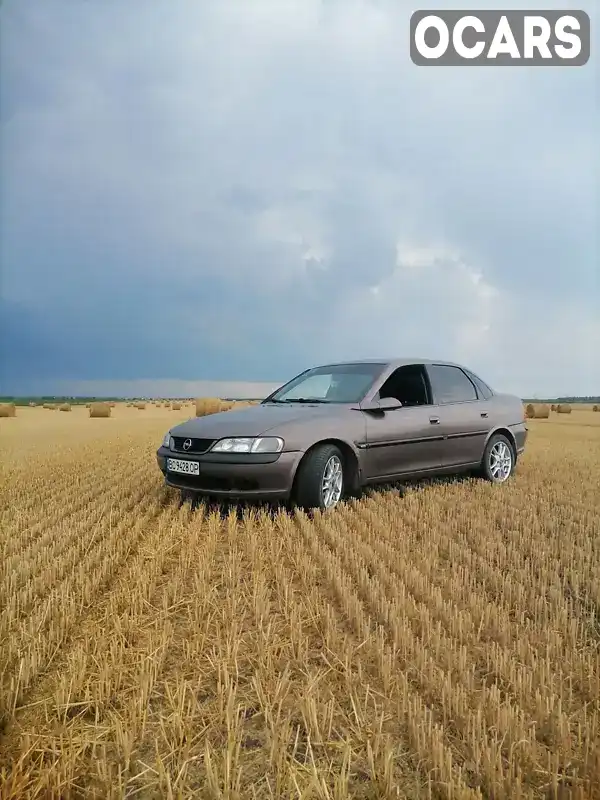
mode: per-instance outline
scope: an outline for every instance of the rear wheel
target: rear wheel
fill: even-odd
[[[318,508],[322,510],[327,510],[333,508],[343,496],[345,485],[344,461],[341,451],[334,445],[325,444],[317,446],[306,454],[299,466],[295,484],[294,500],[296,504],[306,509]]]
[[[486,446],[482,462],[481,471],[484,478],[494,483],[504,483],[512,474],[515,467],[515,456],[514,449],[510,441],[503,434],[496,434],[490,438]]]

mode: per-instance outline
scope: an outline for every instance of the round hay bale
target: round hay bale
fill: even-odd
[[[52,403],[48,403],[43,405],[43,407],[49,410],[57,410],[58,407],[57,404]]]
[[[557,413],[562,414],[570,414],[572,409],[570,404],[558,404],[557,409]]]
[[[59,410],[65,412],[70,412],[71,410],[71,405],[67,403],[64,403],[59,406]]]
[[[100,402],[96,402],[91,404],[90,405],[89,414],[90,418],[107,418],[111,416],[111,408],[109,404]]]
[[[2,403],[0,406],[0,417],[6,418],[11,417],[16,417],[16,407],[14,403]]]
[[[144,402],[139,402],[135,404],[135,408],[136,408],[139,410],[144,410],[146,407],[146,403]]]
[[[526,407],[526,414],[527,418],[532,419],[545,419],[549,417],[550,413],[550,409],[547,404],[539,403],[529,403]]]
[[[182,409],[182,403],[177,402],[173,402],[171,406],[172,410],[173,410],[177,411]]]
[[[198,398],[196,401],[196,416],[198,417],[212,414],[220,412],[221,408],[221,400],[218,398]]]

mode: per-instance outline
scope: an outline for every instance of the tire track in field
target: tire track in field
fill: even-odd
[[[135,490],[132,494],[128,486],[116,483],[110,495],[104,499],[104,503],[95,505],[89,517],[78,520],[79,526],[75,527],[72,520],[66,532],[62,531],[60,526],[49,532],[48,539],[55,544],[36,551],[35,557],[27,564],[29,577],[19,581],[24,571],[9,583],[4,609],[0,613],[0,636],[7,635],[12,630],[20,625],[23,618],[32,612],[33,605],[42,603],[53,590],[67,578],[81,560],[103,547],[103,524],[107,520],[116,519],[133,512],[148,495],[148,488],[137,480],[134,484]]]
[[[448,564],[453,572],[448,589],[454,601],[462,598],[463,607],[473,616],[473,622],[481,642],[490,641],[500,651],[508,652],[509,645],[517,654],[506,658],[514,663],[525,661],[528,668],[542,668],[541,685],[560,687],[565,678],[564,643],[560,638],[549,636],[544,649],[544,658],[540,660],[532,637],[537,638],[540,630],[569,629],[570,610],[559,592],[553,598],[532,589],[531,575],[521,574],[521,580],[514,581],[487,538],[481,538],[485,546],[474,536],[462,531],[449,514],[445,529],[438,517],[435,539],[430,538],[417,542],[410,540],[410,562],[420,561],[419,554],[423,551],[423,572],[432,583],[442,589],[444,582],[440,577]],[[590,671],[589,654],[575,638],[571,638],[570,650],[575,660],[570,663],[568,670],[576,688],[592,703],[599,695],[597,691],[600,669]],[[389,547],[398,546],[403,537],[394,538],[384,522],[393,519],[394,508],[405,501],[388,502],[385,516],[377,505],[368,502],[365,509],[357,509],[363,523],[359,528],[364,531],[368,527],[379,526],[377,535],[372,538],[378,548],[384,541]],[[442,565],[430,556],[437,554],[442,558]],[[426,579],[421,585],[421,597],[426,589]],[[462,568],[462,580],[456,581],[457,574]],[[413,591],[419,591],[417,582]],[[527,677],[523,671],[521,678]]]
[[[31,544],[48,526],[82,512],[90,504],[115,483],[117,476],[125,469],[131,468],[130,452],[123,452],[120,446],[115,454],[116,446],[99,458],[97,450],[91,449],[87,461],[86,454],[81,454],[71,470],[66,469],[64,463],[54,458],[37,466],[41,473],[39,480],[45,490],[42,494],[30,486],[30,470],[27,477],[27,494],[30,499],[25,502],[21,497],[16,503],[17,487],[12,487],[9,493],[11,497],[10,514],[3,517],[2,529],[10,535],[2,544],[3,559],[19,553]],[[140,455],[134,469],[150,471],[150,464]],[[64,504],[56,504],[57,495],[70,503],[71,508],[65,508]],[[52,481],[48,481],[48,471],[55,471]],[[94,462],[95,470],[89,470],[88,460]],[[12,477],[11,483],[20,483]]]
[[[42,452],[38,452],[24,463],[11,465],[10,469],[3,470],[5,478],[0,487],[0,520],[6,512],[15,515],[35,511],[41,500],[45,502],[51,499],[56,492],[79,491],[92,477],[114,472],[115,466],[119,468],[132,463],[132,454],[135,459],[151,461],[152,448],[148,446],[148,434],[136,430],[135,433],[119,434],[118,438],[86,440],[81,447],[65,449],[61,447]],[[15,507],[14,497],[18,497],[18,503]]]
[[[403,729],[402,735],[410,744],[414,752],[412,762],[417,771],[424,769],[429,773],[440,797],[467,800],[481,800],[481,795],[465,783],[461,765],[456,763],[455,755],[445,742],[442,727],[436,721],[434,712],[410,683],[404,671],[396,669],[396,656],[383,634],[383,629],[374,627],[351,581],[340,568],[339,562],[318,538],[315,526],[302,514],[297,514],[294,521],[282,524],[281,532],[288,540],[301,568],[306,584],[307,597],[318,606],[322,606],[315,597],[327,586],[334,606],[351,627],[355,651],[361,650],[363,658],[369,657],[376,669],[383,693],[397,722]],[[337,627],[326,609],[321,608],[330,627]]]
[[[83,523],[86,528],[94,528],[107,513],[114,513],[111,504],[115,503],[114,514],[119,514],[121,504],[131,497],[129,485],[113,477],[112,482],[93,494],[89,501],[83,506],[78,505],[62,517],[57,513],[53,521],[36,523],[40,533],[31,543],[6,561],[5,568],[0,578],[0,601],[8,605],[14,605],[16,595],[33,582],[39,575],[38,570],[45,564],[50,571],[55,570],[56,559],[60,558],[76,540],[80,540],[80,532],[75,526]],[[144,467],[135,474],[135,487],[143,486],[142,479],[146,471]],[[84,547],[88,547],[84,539]],[[140,491],[147,491],[146,487]]]
[[[235,513],[231,513],[223,520],[219,512],[206,509],[205,526],[210,543],[211,559],[201,569],[195,568],[187,579],[187,592],[182,595],[186,611],[178,616],[170,654],[171,668],[164,669],[164,677],[157,685],[149,723],[137,753],[139,764],[147,763],[156,749],[155,741],[160,741],[161,776],[156,775],[151,785],[146,777],[132,785],[132,791],[145,784],[146,792],[152,787],[161,797],[176,789],[184,796],[237,796],[232,787],[244,781],[242,760],[243,716],[241,688],[249,672],[255,643],[245,582],[247,568]],[[189,525],[195,524],[192,512]]]
[[[113,528],[115,540],[125,543],[121,561],[111,561],[112,542],[108,542],[104,555],[108,555],[104,562],[117,569],[105,572],[105,583],[94,585],[90,602],[82,605],[81,612],[76,621],[50,651],[52,658],[40,663],[40,669],[29,683],[26,699],[34,703],[24,702],[22,707],[17,706],[15,718],[21,723],[38,717],[35,708],[35,698],[46,698],[53,693],[48,689],[62,672],[68,673],[69,654],[84,642],[84,646],[94,647],[101,624],[111,622],[102,616],[107,607],[116,617],[131,605],[132,587],[136,586],[139,578],[149,575],[148,569],[154,565],[161,566],[160,559],[151,557],[165,538],[165,509],[158,497],[143,500],[147,510],[135,520],[131,518],[123,520],[120,525]],[[119,536],[126,528],[131,524],[131,532],[128,538]],[[120,606],[113,601],[115,594],[119,598]],[[80,586],[83,596],[86,586]],[[86,572],[80,569],[78,575]]]
[[[159,515],[162,509],[160,502],[161,492],[150,496],[142,495],[129,516],[121,518],[114,526],[110,518],[105,524],[107,535],[102,549],[89,552],[77,567],[76,571],[53,589],[44,601],[8,640],[3,649],[3,665],[0,671],[0,685],[3,689],[0,701],[0,720],[9,718],[14,708],[23,702],[25,694],[39,674],[49,666],[83,615],[97,599],[98,593],[106,590],[117,577],[119,570],[128,557],[136,552],[144,536],[144,526]]]
[[[561,601],[555,605],[556,613],[534,619],[526,609],[546,601],[544,597],[515,599],[514,593],[505,601],[506,584],[501,580],[502,560],[494,557],[494,548],[489,546],[492,563],[488,562],[485,551],[474,535],[475,547],[463,546],[460,540],[468,541],[459,529],[455,531],[438,519],[434,535],[425,523],[425,538],[412,536],[395,538],[385,524],[400,501],[389,500],[387,513],[379,515],[379,529],[375,513],[366,519],[361,515],[361,524],[350,524],[350,536],[367,542],[388,564],[394,561],[400,566],[405,554],[408,566],[392,572],[404,581],[417,601],[438,608],[440,620],[450,634],[458,636],[460,644],[469,648],[479,684],[496,685],[502,695],[526,712],[531,722],[537,722],[536,737],[545,750],[549,740],[563,739],[564,762],[578,763],[587,747],[581,740],[580,725],[585,731],[590,708],[600,713],[600,654],[596,648],[586,647],[587,637],[571,608]],[[494,586],[504,589],[486,594],[486,578],[489,571],[494,572]],[[547,709],[551,697],[560,698],[560,711],[556,711],[556,701],[551,702],[552,712]],[[434,557],[439,553],[445,554],[443,564]],[[413,564],[420,565],[424,577],[414,570]],[[350,522],[351,512],[340,511]],[[515,610],[521,605],[519,617],[515,619]],[[370,555],[366,550],[363,554],[368,563]]]
[[[310,741],[310,758],[335,796],[344,797],[362,793],[368,785],[385,796],[412,799],[423,796],[422,786],[428,781],[420,767],[409,766],[398,754],[406,750],[407,740],[403,737],[387,738],[385,747],[379,734],[374,732],[380,710],[369,707],[371,718],[363,725],[351,725],[347,704],[349,680],[357,694],[364,693],[364,683],[353,668],[342,674],[328,663],[325,653],[333,649],[342,659],[348,651],[348,641],[338,627],[330,628],[327,636],[323,624],[324,618],[334,619],[333,607],[324,598],[318,614],[306,597],[317,588],[314,584],[305,582],[306,572],[290,547],[289,539],[281,534],[282,524],[289,534],[290,521],[285,514],[275,518],[262,514],[256,524],[246,523],[246,541],[252,564],[252,575],[261,570],[265,578],[255,588],[255,613],[258,626],[265,626],[262,650],[268,651],[270,641],[278,659],[256,676],[264,687],[273,683],[272,674],[284,672],[293,688],[289,693],[296,699],[288,712],[287,720],[277,719],[271,735],[278,738],[289,753],[286,763],[290,772],[306,759],[305,746]],[[273,627],[273,612],[279,613],[286,623],[281,630]],[[300,769],[294,778],[301,789],[306,778]],[[275,645],[281,635],[289,648],[284,651]],[[264,598],[268,590],[270,603]],[[263,688],[265,699],[269,696]]]
[[[374,530],[367,533],[364,526],[355,523],[348,512],[344,515],[348,526],[347,532],[339,531],[340,536],[356,534],[354,540],[358,558],[351,571],[356,581],[359,568],[363,576],[366,571],[371,579],[378,579],[393,608],[400,609],[418,638],[434,649],[436,658],[451,677],[453,690],[463,685],[468,706],[452,708],[450,713],[455,719],[460,711],[463,720],[483,706],[487,708],[486,717],[489,725],[497,728],[505,739],[504,757],[510,759],[512,741],[527,736],[535,743],[536,726],[546,715],[540,715],[540,703],[535,701],[537,688],[546,687],[546,698],[563,689],[560,680],[552,681],[555,677],[548,659],[540,658],[533,645],[526,641],[515,651],[494,641],[487,641],[480,634],[479,626],[469,617],[469,604],[461,604],[462,587],[453,575],[449,578],[453,583],[429,585],[429,578],[414,568],[411,563],[403,564],[401,558],[396,559],[396,569],[390,565],[393,557],[383,546],[383,537]],[[492,712],[499,698],[516,711],[510,717],[503,706],[500,723],[496,721]],[[380,608],[380,621],[388,627],[390,612]],[[485,608],[477,595],[471,595],[472,609]],[[421,554],[413,550],[411,561],[419,563]],[[332,546],[340,549],[344,544],[330,539]],[[469,670],[460,656],[468,653]],[[575,761],[578,754],[565,755],[565,760]],[[570,711],[581,714],[581,706],[575,705]],[[529,756],[531,768],[537,757],[535,753]],[[372,543],[363,541],[371,533]],[[519,659],[529,656],[526,664]],[[544,745],[540,755],[548,750]]]
[[[489,730],[484,727],[479,730],[482,720],[478,718],[473,720],[474,724],[469,736],[469,744],[476,758],[462,762],[469,765],[469,772],[473,772],[473,763],[477,768],[474,773],[481,779],[482,771],[488,776],[488,785],[504,786],[496,790],[516,797],[519,791],[525,791],[528,797],[530,791],[536,791],[528,783],[528,789],[523,785],[519,776],[511,773],[511,771],[506,772],[499,762],[490,761],[489,749],[482,747],[482,742],[489,743],[490,734],[494,736],[494,745],[497,749],[502,747],[502,740],[493,729]],[[337,565],[332,568],[332,573],[338,583],[336,587],[339,601],[345,603],[350,615],[353,608],[357,609],[355,614],[360,615],[361,606],[359,606],[360,598],[356,595],[352,596],[354,581],[350,580],[344,580]],[[584,776],[593,781],[594,767],[589,755],[593,750],[594,745],[593,741],[585,742],[575,736],[573,745]],[[506,727],[506,715],[505,711],[506,706],[500,693],[491,696],[493,704],[499,711],[499,720],[495,726],[496,730],[500,724]],[[586,730],[593,733],[595,727],[590,715],[584,708],[579,720],[581,727],[579,735],[584,734]],[[528,779],[538,786],[543,780],[543,772],[538,772],[532,780],[529,774]],[[349,542],[353,539],[341,538],[340,552],[347,550]],[[446,696],[456,688],[453,681],[445,687]],[[519,709],[513,706],[513,715],[515,722],[519,721]],[[364,624],[366,631],[361,638],[367,638],[369,629],[368,617]],[[379,609],[376,601],[369,606],[376,614]],[[305,531],[307,535],[317,535],[307,526]],[[551,771],[560,768],[560,762],[551,767],[547,768]],[[368,584],[370,579],[367,571],[362,577]],[[560,747],[551,754],[553,760],[560,751]],[[548,696],[547,700],[551,700],[551,707],[555,702],[555,698]],[[322,561],[327,561],[327,556],[323,555]],[[467,672],[468,660],[464,665]],[[316,517],[316,523],[322,520]],[[329,519],[333,525],[333,516]],[[380,675],[384,675],[383,668]],[[463,758],[467,755],[463,751]],[[443,719],[442,725],[446,724]],[[380,663],[382,669],[384,664]],[[563,714],[563,723],[565,718]]]
[[[482,594],[478,612],[472,601],[464,603],[469,612],[477,614],[476,627],[480,626],[487,607],[497,606],[503,622],[502,630],[510,633],[511,641],[516,642],[523,634],[531,633],[532,623],[530,619],[523,618],[523,609],[534,606],[539,597],[530,593],[531,575],[522,575],[523,580],[508,583],[504,575],[507,571],[486,534],[481,537],[485,544],[485,548],[477,541],[477,537],[467,534],[449,518],[443,526],[438,514],[434,536],[430,536],[430,528],[425,525],[425,538],[412,535],[416,529],[414,523],[406,522],[406,529],[395,533],[391,528],[397,518],[396,510],[404,501],[388,501],[384,507],[368,501],[363,508],[359,505],[345,515],[356,513],[361,522],[352,538],[359,537],[377,550],[393,570],[392,560],[401,565],[403,556],[422,572],[425,583],[429,582],[443,590],[450,578],[452,589],[449,595],[456,599],[460,596],[461,582],[467,599],[474,590]],[[564,613],[566,607],[556,600],[549,605],[557,610],[557,614]],[[457,572],[464,568],[463,576],[471,576],[467,587],[464,580],[457,581]],[[545,624],[554,619],[549,617],[541,620]],[[377,531],[369,536],[370,530]],[[453,570],[448,577],[448,569]]]
[[[63,656],[64,677],[57,668],[46,681],[41,693],[45,700],[47,721],[41,730],[32,713],[20,722],[50,759],[52,765],[35,770],[35,765],[24,762],[19,769],[38,780],[34,798],[65,787],[86,789],[86,796],[115,797],[141,789],[167,796],[169,787],[154,781],[152,772],[144,768],[140,760],[146,736],[152,739],[151,764],[165,735],[171,752],[177,742],[183,752],[186,745],[171,727],[170,717],[177,708],[169,708],[169,686],[178,698],[180,691],[170,683],[169,674],[174,670],[179,682],[181,642],[189,634],[190,584],[210,581],[217,541],[214,526],[201,519],[191,520],[188,511],[172,505],[153,521],[134,561],[128,564],[120,581],[83,623],[82,629]],[[98,729],[104,730],[101,746],[94,752],[81,744],[97,738]]]
[[[20,509],[16,510],[19,504],[15,501],[15,511],[12,519],[3,519],[3,529],[10,538],[6,538],[2,544],[3,572],[9,567],[11,558],[18,559],[21,553],[27,549],[35,546],[37,538],[44,534],[48,525],[56,525],[62,520],[66,521],[94,503],[105,490],[114,483],[114,476],[106,477],[100,481],[94,476],[90,474],[87,484],[77,490],[67,482],[65,486],[58,489],[54,484],[54,491],[46,498],[38,498],[29,510]],[[57,496],[65,499],[65,505],[57,504]]]
[[[475,667],[464,645],[444,631],[440,621],[436,624],[427,605],[418,603],[409,594],[396,592],[395,583],[377,561],[368,559],[355,550],[357,540],[352,540],[352,531],[340,529],[325,517],[318,517],[317,532],[326,542],[342,576],[348,576],[346,585],[352,585],[368,613],[385,631],[398,666],[430,707],[441,726],[442,734],[448,748],[453,748],[463,762],[471,761],[479,755],[471,750],[469,742],[475,725],[476,739],[490,755],[489,762],[482,771],[483,785],[490,792],[500,776],[490,771],[491,763],[504,763],[501,772],[506,774],[511,772],[510,755],[516,742],[527,742],[527,748],[522,748],[522,757],[531,769],[537,762],[536,744],[531,721],[525,719],[520,708],[511,701],[501,697],[495,686],[476,685],[474,674]],[[486,732],[492,725],[498,733],[492,738]]]
[[[565,642],[552,630],[546,633],[544,628],[523,617],[515,631],[515,622],[506,609],[498,609],[484,603],[471,588],[481,591],[478,576],[483,571],[480,561],[478,567],[453,572],[445,592],[453,601],[449,604],[444,601],[442,595],[427,586],[427,578],[409,587],[419,601],[428,605],[435,604],[442,612],[440,622],[447,618],[446,630],[461,637],[455,645],[469,647],[469,661],[476,669],[475,674],[462,673],[475,683],[470,689],[479,692],[497,691],[502,699],[508,699],[514,708],[523,708],[530,729],[534,729],[542,756],[555,758],[550,741],[561,741],[561,761],[564,768],[578,764],[582,772],[589,774],[585,753],[594,743],[586,742],[582,732],[590,731],[588,704],[600,714],[600,658],[598,652],[582,649],[583,635],[578,642],[572,627],[568,653],[570,660],[565,668]],[[349,536],[356,541],[370,539],[374,549],[381,551],[385,540],[385,517],[380,515],[380,530],[362,519],[360,524],[350,524]],[[443,534],[439,534],[438,540],[419,542],[422,547],[417,548],[409,541],[410,561],[419,563],[422,551],[430,567],[424,571],[431,576]],[[451,608],[461,597],[467,599],[476,624],[464,625],[464,618],[457,614],[452,623]],[[494,609],[493,628],[485,636],[486,609]],[[450,639],[442,644],[437,640],[436,651],[448,652],[453,647]],[[372,556],[368,550],[363,550],[364,565],[372,573]],[[412,568],[393,573],[403,580],[415,572]],[[559,617],[553,616],[552,625],[566,630]],[[579,677],[580,697],[573,693]],[[351,521],[350,512],[339,511]],[[539,642],[540,633],[544,634],[545,642]],[[557,707],[557,697],[563,705]],[[450,560],[454,568],[456,558]],[[461,679],[457,675],[454,686]],[[387,591],[394,592],[393,584]],[[386,548],[392,549],[389,540]],[[399,605],[404,609],[404,599]],[[397,563],[402,563],[398,554]]]
[[[515,741],[529,738],[530,744],[528,756],[521,756],[533,771],[535,764],[535,738],[531,736],[532,726],[528,724],[519,707],[505,700],[496,687],[483,688],[469,685],[465,678],[470,676],[466,648],[456,654],[453,666],[450,659],[454,650],[452,638],[440,636],[439,629],[434,631],[435,653],[444,655],[444,670],[439,671],[431,660],[427,663],[426,650],[419,653],[419,642],[412,641],[409,651],[402,654],[401,669],[413,668],[411,678],[430,703],[440,703],[448,707],[448,715],[459,719],[477,721],[476,727],[471,731],[470,724],[461,732],[466,744],[470,739],[476,746],[476,758],[481,759],[484,748],[488,761],[486,771],[489,785],[493,786],[499,779],[504,785],[513,771],[512,764],[505,762],[498,772],[498,759],[488,759],[490,749],[502,750],[506,759],[511,753],[497,734],[494,741],[490,741],[485,727],[477,729],[486,718],[499,731]],[[374,587],[374,578],[369,560],[356,558],[348,547],[354,528],[346,533],[333,529],[333,519],[316,517],[317,526],[336,550],[337,563],[343,583],[342,563],[352,577],[346,581],[346,587],[357,586],[357,596],[366,604],[374,618],[388,629],[399,616],[386,602],[385,591]],[[483,718],[479,720],[477,704],[469,711],[469,699],[473,688],[478,689],[481,705],[486,711]],[[403,622],[401,630],[395,633],[396,643],[403,638],[406,646],[406,626]],[[513,792],[519,791],[519,786],[513,782],[510,787]],[[398,612],[406,612],[403,602],[398,605]],[[581,746],[577,754],[577,760],[583,759]],[[447,716],[443,721],[444,728],[448,728]],[[453,674],[447,671],[449,666],[455,667]],[[393,583],[389,583],[388,590],[393,591]]]
[[[127,721],[128,742],[118,742],[118,737],[110,736],[111,748],[105,755],[105,766],[101,784],[104,793],[115,782],[115,771],[125,759],[126,770],[122,775],[123,791],[149,796],[167,796],[176,789],[183,792],[189,776],[198,791],[198,780],[203,780],[202,756],[207,734],[207,726],[202,713],[205,707],[201,692],[207,678],[207,665],[211,665],[210,652],[218,635],[214,620],[219,614],[215,588],[219,581],[219,565],[226,556],[226,545],[220,518],[216,514],[192,513],[185,506],[170,515],[180,523],[170,525],[169,538],[174,538],[171,561],[176,564],[162,576],[152,598],[131,617],[129,641],[136,637],[142,618],[147,618],[149,626],[163,627],[169,646],[163,649],[161,659],[150,680],[128,668],[127,654],[110,668],[113,674],[128,674],[127,686],[131,696],[129,707],[140,710],[120,713]],[[134,703],[136,685],[143,687],[143,697]],[[161,762],[160,770],[148,769],[147,765],[155,764]],[[147,652],[151,646],[146,642],[142,652]]]

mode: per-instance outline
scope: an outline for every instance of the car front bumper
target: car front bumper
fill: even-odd
[[[175,488],[224,499],[246,500],[284,500],[290,497],[297,465],[302,455],[302,452],[285,452],[278,454],[223,454],[209,453],[191,456],[161,446],[156,453],[157,463],[165,478],[166,484]],[[196,476],[167,471],[167,458],[198,462],[200,473]]]

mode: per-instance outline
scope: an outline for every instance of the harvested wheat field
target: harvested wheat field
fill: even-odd
[[[600,786],[600,415],[587,410],[531,421],[528,449],[510,483],[499,487],[475,480],[413,484],[404,490],[375,490],[324,515],[180,506],[178,494],[164,487],[153,456],[167,427],[194,414],[194,410],[147,406],[143,412],[121,403],[105,419],[90,418],[87,408],[74,406],[70,414],[50,414],[42,408],[19,408],[17,417],[0,420],[0,797],[4,798],[319,798],[453,798],[599,798]]]

